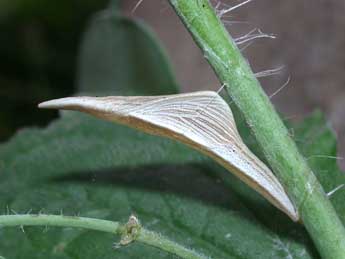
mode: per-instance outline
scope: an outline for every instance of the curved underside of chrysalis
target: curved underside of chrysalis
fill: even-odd
[[[87,113],[106,120],[124,124],[148,133],[166,137],[180,141],[209,156],[233,173],[263,196],[279,209],[283,211],[294,221],[299,221],[299,216],[291,201],[278,180],[268,167],[251,152],[243,142],[237,130],[233,115],[228,105],[217,93],[210,91],[203,91],[183,94],[160,96],[120,96],[98,97],[69,97],[45,102],[40,104],[40,108],[75,110]]]

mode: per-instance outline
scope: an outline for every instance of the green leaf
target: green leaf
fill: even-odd
[[[79,90],[83,92],[99,93],[132,94],[134,92],[138,95],[167,94],[177,93],[178,89],[174,76],[172,74],[170,66],[167,61],[165,52],[158,43],[158,41],[148,27],[141,22],[137,22],[122,16],[112,9],[108,9],[95,16],[91,23],[89,28],[85,34],[81,50],[79,65]]]
[[[323,186],[326,192],[330,192],[341,185],[345,183],[345,173],[341,172],[337,164],[337,147],[336,136],[324,116],[321,112],[315,112],[312,116],[308,118],[302,123],[293,129],[296,135],[296,141],[302,153],[303,153],[318,179]],[[333,194],[330,198],[337,211],[338,214],[344,225],[345,223],[345,204],[344,206],[345,189],[343,188]]]
[[[31,125],[45,125],[57,116],[57,112],[38,112],[33,108],[34,104],[43,100],[52,99],[73,94],[79,41],[81,35],[90,16],[97,10],[103,9],[107,4],[108,0],[88,0],[84,1],[74,0],[47,1],[43,0],[0,0],[0,37],[1,41],[0,48],[0,83],[1,87],[0,94],[1,103],[0,122],[0,141],[7,139],[20,127]],[[112,9],[119,9],[119,0],[113,0]],[[17,114],[26,114],[21,116]]]
[[[34,213],[41,210],[48,213],[89,216],[125,222],[131,213],[135,212],[146,228],[157,231],[182,244],[215,258],[278,258],[290,255],[299,258],[317,258],[308,236],[300,225],[291,223],[289,219],[236,179],[209,160],[177,143],[156,137],[149,136],[127,128],[73,113],[65,113],[62,118],[43,130],[24,130],[9,142],[0,148],[1,167],[0,203],[5,212],[7,206],[18,213],[24,213],[32,209]],[[18,258],[23,254],[33,256],[25,258],[93,258],[97,255],[102,258],[140,258],[143,254],[150,258],[171,258],[164,252],[138,244],[118,250],[111,250],[112,243],[118,238],[106,234],[67,229],[26,228],[24,234],[18,229],[4,229],[0,231],[1,244],[0,249],[5,257]],[[334,138],[329,135],[328,141],[334,144]],[[22,245],[20,249],[16,248],[19,241]],[[304,130],[308,130],[307,125],[303,125]]]

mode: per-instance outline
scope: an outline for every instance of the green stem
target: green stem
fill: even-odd
[[[29,215],[4,215],[0,216],[0,227],[21,226],[43,226],[66,227],[80,228],[84,229],[95,230],[119,235],[123,236],[128,234],[127,224],[121,224],[117,222],[110,221],[90,218],[72,216],[54,215],[45,215],[41,214],[37,215]],[[196,252],[190,249],[188,249],[170,240],[163,236],[140,227],[140,229],[133,239],[132,241],[137,241],[160,249],[186,259],[206,259],[207,257]]]
[[[279,117],[269,99],[265,94],[247,62],[243,57],[235,43],[215,13],[208,0],[170,0],[171,4],[184,23],[203,52],[205,57],[209,62],[222,82],[226,85],[228,93],[241,111],[252,130],[266,157],[269,164],[283,185],[299,212],[303,222],[323,258],[345,259],[345,231],[341,222],[321,186],[289,135],[288,131]]]

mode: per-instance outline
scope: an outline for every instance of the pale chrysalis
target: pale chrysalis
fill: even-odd
[[[73,110],[84,112],[106,120],[124,124],[148,133],[166,137],[180,141],[212,158],[254,189],[278,208],[287,214],[293,221],[298,221],[299,216],[297,211],[278,180],[268,167],[253,154],[243,142],[237,130],[234,118],[229,106],[217,93],[209,91],[160,96],[137,96],[81,97],[71,97],[48,101],[40,104],[39,108],[47,108]]]

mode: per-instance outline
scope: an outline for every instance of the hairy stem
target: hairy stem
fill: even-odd
[[[279,117],[269,99],[265,94],[247,62],[243,57],[235,43],[215,13],[208,0],[170,0],[171,4],[186,26],[201,49],[222,83],[226,85],[227,91],[241,111],[252,130],[266,157],[268,162],[297,208],[304,224],[323,258],[340,259],[345,259],[345,231],[341,222],[321,186],[289,135],[288,131]]]
[[[207,257],[192,250],[184,247],[174,242],[159,234],[145,229],[141,227],[131,241],[128,241],[128,224],[122,224],[112,221],[89,218],[72,216],[54,215],[46,215],[42,214],[34,215],[4,215],[0,216],[0,228],[14,226],[43,226],[66,227],[80,228],[105,232],[120,235],[127,238],[126,245],[133,241],[137,241],[160,249],[186,259],[206,259]],[[120,244],[124,245],[121,238]]]

